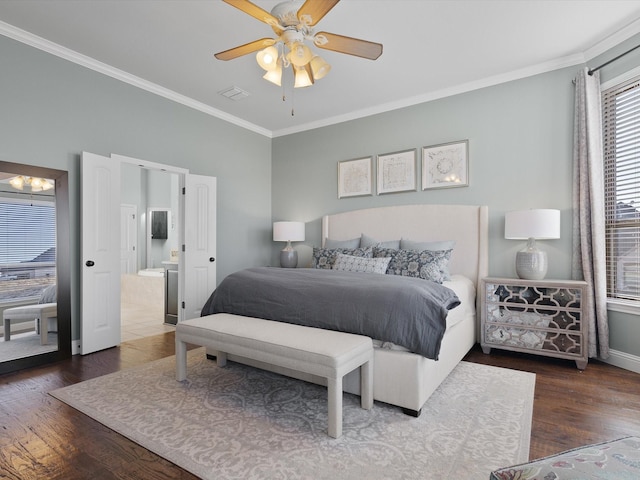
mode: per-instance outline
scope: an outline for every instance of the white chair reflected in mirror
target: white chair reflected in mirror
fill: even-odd
[[[23,323],[33,321],[35,322],[35,330],[40,336],[42,346],[48,344],[48,332],[57,332],[57,312],[56,285],[52,285],[45,288],[42,292],[37,304],[21,306],[9,308],[3,311],[4,337],[4,341],[10,341],[11,333],[11,324]]]

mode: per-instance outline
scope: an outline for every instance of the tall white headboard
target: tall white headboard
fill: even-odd
[[[419,241],[456,240],[449,266],[452,274],[461,274],[474,281],[478,287],[480,279],[488,275],[488,207],[468,205],[429,205],[425,204],[382,207],[359,210],[324,216],[322,222],[322,244],[328,238],[339,240],[351,239],[366,234],[380,241],[395,240],[402,238]]]

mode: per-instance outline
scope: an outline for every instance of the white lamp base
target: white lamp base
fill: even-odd
[[[519,278],[530,280],[541,280],[546,276],[548,265],[546,252],[537,249],[534,238],[530,238],[525,249],[517,253],[516,258],[516,272]]]

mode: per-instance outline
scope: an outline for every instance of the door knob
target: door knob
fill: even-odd
[[[91,260],[89,260],[86,262],[86,266],[89,267],[91,267],[95,265],[95,262]]]
[[[214,257],[210,257],[209,260],[211,262],[215,262],[215,258]]]

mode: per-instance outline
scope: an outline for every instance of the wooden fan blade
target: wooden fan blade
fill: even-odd
[[[306,0],[304,4],[300,8],[297,13],[298,20],[301,20],[303,15],[309,15],[310,21],[306,23],[310,26],[314,26],[341,0]]]
[[[215,57],[220,60],[225,60],[225,61],[237,58],[244,55],[254,52],[275,44],[277,42],[271,38],[263,38],[222,52],[216,53]]]
[[[377,59],[382,53],[383,49],[383,45],[378,43],[363,40],[345,36],[324,32],[319,32],[315,37],[315,45],[320,48],[361,57],[373,60]]]
[[[254,4],[248,0],[222,0],[226,3],[237,8],[245,13],[259,20],[272,26],[278,26],[279,24],[278,19],[271,15],[272,14]]]

